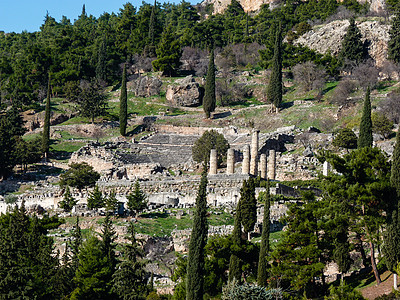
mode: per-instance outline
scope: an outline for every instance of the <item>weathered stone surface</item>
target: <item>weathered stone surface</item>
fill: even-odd
[[[29,110],[29,111],[23,113],[22,115],[24,122],[24,127],[30,132],[38,128],[39,128],[43,127],[44,123],[44,117],[45,111],[37,113],[33,110]],[[75,114],[70,113],[72,114],[56,113],[52,112],[51,114],[50,121],[50,125],[54,126],[55,125],[60,124],[75,116]]]
[[[128,82],[127,87],[128,91],[134,92],[136,96],[141,97],[148,97],[156,95],[159,95],[161,89],[162,83],[162,82],[159,78],[146,76],[140,76],[136,79]]]
[[[202,102],[203,94],[203,90],[200,86],[195,80],[192,76],[188,76],[182,79],[176,80],[174,85],[169,85],[167,89],[166,96],[167,101],[174,106],[180,106],[191,107],[200,105]]]
[[[316,27],[312,30],[306,33],[294,42],[294,43],[306,46],[323,54],[330,52],[333,55],[337,55],[341,49],[341,42],[346,33],[349,22],[348,20],[338,20],[329,23],[321,27]],[[366,22],[355,21],[362,35],[362,41],[367,40],[369,47],[368,52],[370,56],[375,62],[377,66],[382,66],[387,56],[387,43],[389,39],[389,25],[382,24],[378,21],[364,21]]]
[[[303,155],[303,156],[307,157],[311,157],[313,156],[313,152],[311,147],[309,146],[304,150]]]
[[[256,11],[260,9],[261,5],[266,4],[270,4],[270,8],[274,8],[279,1],[280,0],[238,0],[245,12],[249,12]],[[231,0],[204,0],[200,5],[205,6],[209,4],[212,4],[214,8],[214,14],[219,14],[223,13],[228,6],[230,3],[231,5]]]

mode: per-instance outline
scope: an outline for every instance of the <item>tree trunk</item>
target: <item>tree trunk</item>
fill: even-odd
[[[380,276],[376,265],[375,256],[374,244],[373,244],[371,240],[369,243],[370,247],[371,262],[374,274],[376,279],[377,284],[378,286],[381,282]]]
[[[361,237],[359,233],[356,233],[356,244],[355,246],[357,251],[359,251],[361,255],[362,259],[362,260],[364,267],[367,266],[367,259],[365,251],[363,246],[362,243]]]
[[[396,290],[398,290],[397,281],[397,274],[395,273],[393,273],[393,288]]]

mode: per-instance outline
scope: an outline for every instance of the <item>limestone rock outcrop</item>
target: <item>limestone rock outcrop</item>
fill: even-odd
[[[204,95],[203,89],[195,80],[191,75],[181,79],[176,80],[174,85],[169,85],[166,94],[166,98],[169,103],[174,106],[178,106],[191,107],[198,106],[202,103],[203,93]]]
[[[134,80],[128,82],[127,87],[128,91],[134,92],[135,96],[142,97],[150,97],[155,95],[159,95],[161,89],[162,83],[162,82],[159,78],[147,76],[140,76]]]
[[[279,3],[279,0],[238,0],[245,12],[250,12],[259,10],[260,8],[263,4],[270,4],[270,7],[274,7],[274,3]],[[231,2],[231,0],[205,0],[200,4],[204,6],[205,6],[209,4],[212,4],[214,9],[214,14],[222,14]]]
[[[272,9],[279,5],[283,1],[277,0],[238,0],[245,12],[254,12],[259,10],[263,4],[269,4],[270,9]],[[231,2],[231,0],[203,0],[199,5],[206,6],[210,4],[214,7],[213,14],[222,14]],[[369,6],[369,10],[375,12],[379,13],[385,10],[386,5],[384,0],[358,0],[359,3],[363,4],[368,1]]]
[[[296,40],[295,44],[306,46],[320,53],[325,54],[330,52],[333,55],[337,55],[341,49],[341,42],[346,33],[349,22],[348,20],[337,20],[329,23],[323,26],[314,27],[314,29],[306,33]],[[374,60],[377,66],[382,66],[387,58],[387,45],[389,38],[389,31],[390,25],[381,24],[379,21],[364,21],[366,22],[355,21],[362,35],[362,41],[366,40],[369,47],[368,52],[369,56]]]

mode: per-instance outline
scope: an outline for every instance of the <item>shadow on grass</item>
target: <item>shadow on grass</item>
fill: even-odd
[[[143,125],[139,125],[137,126],[125,134],[128,136],[131,136],[139,133],[143,131]]]
[[[140,217],[145,218],[149,218],[153,219],[158,218],[168,218],[169,216],[169,214],[165,212],[163,213],[157,212],[153,212],[151,213],[141,214]]]
[[[221,119],[232,115],[233,114],[229,111],[226,112],[213,114],[213,119]]]
[[[294,101],[291,101],[287,102],[283,102],[281,105],[281,109],[287,109],[293,106],[294,105]]]
[[[361,289],[369,286],[375,282],[376,280],[373,272],[372,267],[369,266],[357,272],[355,272],[351,275],[344,278],[347,284],[351,286],[353,288]],[[390,277],[390,273],[386,276],[384,278],[383,274],[388,270],[383,266],[378,266],[379,273],[381,278],[382,282],[385,282]],[[336,286],[336,281],[335,284]]]
[[[71,158],[73,152],[62,151],[58,150],[51,150],[50,154],[50,158],[58,160],[67,160]]]
[[[322,90],[321,94],[322,96],[329,92],[331,90],[335,88],[336,88],[336,84],[335,86],[330,86],[326,88],[323,90]]]

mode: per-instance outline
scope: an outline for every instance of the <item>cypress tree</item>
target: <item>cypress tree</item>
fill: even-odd
[[[396,144],[394,150],[392,159],[391,174],[390,182],[394,190],[394,194],[392,206],[392,212],[388,214],[387,229],[385,235],[385,241],[383,249],[385,257],[386,266],[392,271],[397,280],[396,268],[400,260],[400,220],[399,216],[400,206],[400,139],[400,133],[397,133],[396,140]],[[394,288],[397,289],[397,282],[394,282]]]
[[[398,63],[400,62],[400,11],[397,9],[395,13],[395,17],[392,20],[391,25],[392,25],[389,31],[388,52],[388,58],[393,61],[393,62]]]
[[[392,158],[391,175],[391,179],[390,177],[391,184],[396,191],[398,198],[400,195],[400,133],[399,131],[396,135],[396,145],[395,145],[393,154]]]
[[[96,67],[96,77],[99,81],[100,80],[106,81],[106,54],[107,56],[106,47],[106,41],[105,37],[101,40],[98,52],[98,59]]]
[[[240,192],[241,194],[241,198],[239,202],[240,204],[240,213],[241,223],[243,226],[244,231],[246,235],[253,230],[255,224],[257,220],[257,207],[256,209],[257,202],[255,196],[255,185],[254,181],[251,177],[248,181],[244,181]]]
[[[270,102],[274,104],[277,112],[278,112],[280,106],[282,101],[283,88],[282,87],[282,46],[281,31],[281,27],[279,24],[276,34],[275,42],[274,53],[272,64],[272,71],[269,84],[267,90],[267,97]]]
[[[205,87],[205,92],[203,100],[203,107],[205,114],[207,118],[210,118],[211,112],[215,111],[216,104],[215,83],[215,75],[214,54],[214,49],[210,50],[210,55],[208,68]]]
[[[155,55],[155,34],[156,14],[156,0],[155,0],[152,9],[149,22],[148,45],[148,54],[150,57],[154,57]]]
[[[365,147],[371,147],[373,143],[372,127],[371,110],[370,92],[370,88],[368,86],[366,93],[362,115],[360,126],[360,129],[358,141],[357,145],[359,149]]]
[[[257,280],[257,284],[260,286],[266,287],[267,285],[268,274],[267,273],[267,256],[269,249],[269,245],[270,223],[270,192],[269,194],[270,184],[268,179],[266,190],[266,197],[264,207],[264,212],[262,228],[262,233],[260,249],[258,267]]]
[[[120,133],[123,137],[124,136],[126,135],[127,121],[127,84],[126,65],[124,64],[123,70],[121,87],[120,102],[119,120],[120,122]]]
[[[239,256],[240,254],[242,242],[241,235],[242,235],[241,226],[241,214],[240,210],[241,204],[240,205],[241,199],[237,205],[233,232],[232,233],[232,240],[233,244],[231,249],[231,253],[229,265],[229,273],[228,280],[231,281],[235,279],[240,282],[242,273],[241,268],[241,261]]]
[[[46,159],[47,159],[48,154],[49,150],[50,132],[50,112],[51,106],[50,99],[50,85],[51,77],[49,73],[48,85],[46,102],[45,113],[44,123],[42,137],[42,152],[43,152]]]
[[[193,227],[190,240],[188,256],[188,261],[186,283],[186,300],[199,300],[203,299],[204,290],[204,248],[207,242],[208,226],[206,215],[207,213],[207,194],[206,190],[207,186],[207,168],[204,167],[196,200],[196,209],[193,221]]]

